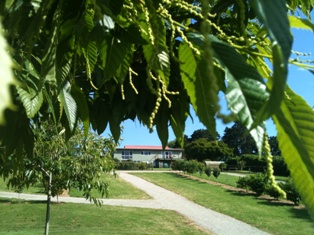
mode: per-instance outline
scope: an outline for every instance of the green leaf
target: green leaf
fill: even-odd
[[[120,125],[123,120],[124,116],[126,112],[126,109],[124,105],[124,101],[120,99],[120,97],[116,99],[116,100],[112,107],[111,115],[109,121],[110,126],[110,130],[116,143],[118,142],[121,134],[121,129]]]
[[[46,48],[44,54],[45,55],[42,60],[41,73],[41,77],[47,82],[52,83],[56,83],[57,81],[56,58],[56,52],[57,48],[56,47],[57,34],[57,30],[55,27],[55,29],[51,31],[50,40],[48,44],[47,42]]]
[[[286,91],[289,99],[284,99],[281,105],[280,110],[277,114],[272,116],[276,125],[278,135],[279,147],[284,158],[297,189],[301,196],[303,202],[308,209],[313,219],[314,217],[314,199],[313,195],[314,189],[314,143],[313,139],[314,133],[314,112],[310,106],[299,96],[297,95],[291,90],[288,87]]]
[[[95,65],[97,61],[97,46],[95,41],[89,41],[87,47],[88,48],[82,48],[84,56],[85,56],[86,62],[86,72],[89,79],[91,79],[91,75],[94,69]]]
[[[262,125],[257,126],[253,128],[252,127],[254,120],[259,109],[267,100],[269,96],[267,92],[262,78],[255,68],[246,63],[243,57],[229,45],[220,41],[215,36],[210,36],[211,44],[214,54],[214,59],[225,69],[225,78],[228,84],[226,92],[226,99],[228,103],[228,107],[237,117],[238,121],[239,121],[248,128],[257,145],[259,153],[261,153],[263,143],[264,129]],[[191,40],[200,46],[202,45],[201,38],[194,34],[190,36]]]
[[[82,121],[84,126],[84,132],[86,138],[89,132],[89,128],[90,124],[89,119],[89,111],[86,99],[82,90],[78,87],[74,85],[72,85],[71,90],[71,92],[75,101],[76,101],[78,112],[79,117]]]
[[[173,131],[175,135],[176,139],[182,148],[184,147],[184,134],[185,126],[185,122],[183,123],[177,122],[179,121],[175,119],[174,115],[170,115],[170,123]]]
[[[5,123],[4,114],[4,110],[7,108],[13,108],[12,100],[11,99],[10,86],[15,84],[14,75],[13,77],[12,68],[12,61],[9,55],[6,41],[3,35],[4,30],[2,29],[2,25],[0,22],[0,78],[1,82],[0,91],[0,124],[4,124]]]
[[[197,63],[197,61],[191,49],[186,43],[181,43],[179,50],[179,55],[181,74],[184,85],[191,100],[191,102],[196,113],[200,120],[207,128],[211,133],[216,133],[215,109],[213,107],[211,103],[208,99],[210,96],[209,92],[210,90],[209,85],[210,83],[206,80],[207,76],[203,76],[202,72],[207,70],[203,69],[206,65],[204,61],[202,60]]]
[[[184,147],[184,139],[185,123],[188,116],[189,108],[190,106],[188,102],[187,103],[188,99],[186,92],[182,91],[181,90],[179,94],[172,97],[171,96],[171,100],[170,119],[170,123],[173,131],[175,135],[176,139],[182,148]],[[176,84],[176,87],[178,87],[178,84]],[[174,77],[174,75],[171,76]],[[186,103],[183,102],[186,101]]]
[[[170,61],[167,42],[166,37],[166,28],[163,21],[160,17],[155,17],[154,19],[158,25],[159,26],[152,29],[154,34],[157,35],[158,40],[153,46],[152,44],[146,45],[143,46],[144,54],[149,68],[160,76],[164,82],[167,87],[169,85],[170,69]]]
[[[134,48],[133,44],[130,49],[131,50],[128,50],[124,57],[124,58],[121,62],[121,64],[118,70],[117,69],[117,74],[116,76],[120,84],[123,84],[125,79],[129,72],[129,68],[131,67],[131,63],[133,58]]]
[[[49,111],[51,112],[54,123],[57,123],[57,118],[56,111],[55,109],[56,109],[54,105],[53,100],[54,96],[53,98],[46,89],[44,89],[42,90],[45,101],[48,103]],[[61,113],[59,112],[57,112],[57,113]]]
[[[22,71],[19,75],[20,75],[20,79],[22,83],[18,86],[17,87],[17,91],[24,107],[26,111],[26,114],[28,118],[32,118],[37,114],[41,107],[44,100],[42,86],[42,82],[35,68],[31,62],[26,58],[22,56],[23,64],[24,67]]]
[[[77,105],[75,101],[71,95],[70,92],[71,87],[69,82],[66,81],[63,85],[58,97],[61,105],[63,108],[65,112],[68,122],[71,131],[75,130],[74,129],[77,118]]]
[[[40,7],[36,9],[35,7],[34,12],[36,12],[33,17],[29,17],[32,19],[22,35],[23,35],[22,41],[26,44],[26,48],[30,51],[31,51],[35,44],[36,40],[38,40],[39,35],[46,21],[47,15],[51,9],[51,7],[54,1],[52,0],[45,1],[45,4],[41,4],[41,6]]]
[[[114,29],[115,25],[115,24],[111,17],[106,15],[104,15],[102,23],[103,23],[103,25],[109,29]]]
[[[255,125],[257,125],[264,120],[268,118],[278,110],[279,110],[280,104],[283,98],[287,75],[288,60],[291,52],[293,38],[290,32],[290,28],[289,21],[287,15],[286,1],[282,0],[273,1],[271,0],[250,0],[250,4],[253,6],[256,13],[260,21],[264,24],[270,38],[272,42],[274,71],[273,78],[273,85],[271,88],[271,95],[268,102],[263,106],[259,112],[257,120],[255,121]]]
[[[103,82],[113,77],[116,73],[125,58],[125,56],[132,48],[132,44],[122,42],[117,39],[117,38],[114,37],[109,40],[108,38],[109,44],[104,45],[104,46],[101,52],[102,62],[102,66],[104,70],[104,78]]]
[[[226,79],[228,83],[228,87],[226,91],[226,95],[225,96],[228,103],[228,107],[233,113],[237,115],[239,121],[249,129],[252,136],[256,143],[258,151],[261,155],[262,151],[264,134],[264,129],[261,125],[254,127],[256,128],[251,129],[253,123],[254,117],[250,109],[248,104],[254,102],[254,105],[261,103],[259,98],[262,96],[258,94],[262,91],[259,89],[261,84],[257,80],[243,79],[238,82],[226,69]],[[249,93],[251,97],[247,97]]]
[[[108,99],[103,99],[99,97],[97,97],[93,103],[93,104],[91,108],[91,117],[90,117],[92,124],[94,130],[97,130],[98,135],[99,134],[103,133],[106,128],[109,121],[110,115],[112,111],[111,112],[110,105]]]
[[[168,103],[167,105],[166,101],[163,101],[160,106],[158,112],[157,112],[155,120],[157,132],[159,138],[161,141],[163,149],[164,148],[167,146],[169,136],[168,125],[169,116],[168,111],[169,113],[168,107]]]
[[[301,29],[310,30],[314,32],[314,27],[313,23],[309,20],[307,19],[303,19],[295,16],[289,15],[288,17],[290,24],[291,28],[296,28]]]
[[[128,27],[129,28],[123,29],[124,28],[119,29],[119,30],[116,35],[117,35],[117,37],[123,41],[128,43],[144,45],[148,44],[148,42],[141,34],[141,33],[140,29],[138,25],[133,25],[133,24]]]
[[[29,87],[25,89],[21,87],[17,87],[17,91],[20,97],[26,112],[28,118],[33,118],[37,113],[41,107],[41,106],[43,102],[43,93],[40,91],[38,92],[33,89]]]

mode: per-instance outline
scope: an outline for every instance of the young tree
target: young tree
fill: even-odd
[[[216,182],[218,177],[219,177],[220,173],[220,169],[216,167],[213,169],[213,175],[216,179]]]
[[[57,196],[61,194],[63,190],[67,190],[76,189],[82,192],[82,196],[100,206],[100,201],[93,193],[94,189],[98,191],[102,197],[108,196],[108,185],[102,177],[103,173],[107,173],[113,170],[114,166],[112,158],[115,145],[113,140],[100,137],[94,133],[90,132],[85,136],[82,128],[76,128],[75,132],[69,141],[65,141],[64,131],[61,126],[56,126],[48,122],[43,122],[39,125],[34,125],[35,142],[33,154],[30,156],[24,156],[23,161],[16,170],[9,167],[17,157],[13,154],[9,159],[3,159],[0,165],[0,175],[8,179],[8,187],[17,188],[21,191],[24,187],[28,187],[41,182],[47,196],[47,206],[45,234],[49,234],[50,208],[51,197]]]
[[[15,151],[31,154],[34,142],[33,131],[29,123],[52,116],[56,123],[60,122],[66,129],[67,138],[72,134],[78,119],[82,120],[86,132],[90,126],[100,134],[108,125],[115,140],[119,139],[121,122],[126,119],[138,119],[152,131],[155,127],[163,146],[168,142],[168,125],[172,128],[182,147],[186,119],[192,106],[200,120],[211,134],[215,134],[217,117],[226,121],[235,120],[247,128],[255,141],[259,154],[266,145],[264,121],[272,117],[278,131],[279,147],[304,202],[314,215],[314,200],[312,196],[314,189],[314,172],[312,140],[314,129],[314,111],[303,99],[292,91],[286,83],[289,63],[311,71],[313,66],[296,55],[290,59],[293,38],[290,27],[312,30],[313,25],[310,19],[310,12],[314,5],[313,1],[285,0],[211,1],[172,0],[114,1],[84,0],[31,0],[27,1],[8,0],[0,2],[0,74],[2,83],[0,89],[1,100],[0,107],[0,136],[7,157]],[[218,93],[223,92],[232,115],[227,116],[220,112]],[[303,20],[294,16],[302,11]],[[273,72],[266,61],[271,61]],[[17,159],[16,163],[24,161],[22,157]]]

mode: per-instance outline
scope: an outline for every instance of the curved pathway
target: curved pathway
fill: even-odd
[[[152,197],[152,199],[146,200],[111,199],[103,199],[104,205],[122,206],[146,208],[173,210],[181,214],[200,226],[214,234],[219,235],[267,235],[268,233],[262,231],[245,223],[228,216],[222,214],[206,208],[186,199],[181,196],[147,181],[133,175],[131,175],[126,172],[118,172],[119,176],[126,181],[145,192]],[[22,194],[6,192],[0,192],[0,197],[13,198],[17,198],[29,200],[46,200],[46,195],[38,195]],[[92,203],[83,198],[67,197],[58,197],[58,202],[85,203]],[[57,198],[53,198],[53,201],[57,201]]]

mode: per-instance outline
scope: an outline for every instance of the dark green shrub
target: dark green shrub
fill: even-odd
[[[242,160],[239,160],[237,165],[238,169],[242,171],[242,169],[243,171],[246,164],[246,162]]]
[[[248,183],[249,189],[256,193],[257,196],[259,196],[263,194],[265,192],[268,179],[266,175],[264,174],[262,174],[258,173],[260,174],[249,175],[248,178]]]
[[[205,167],[204,163],[198,162],[198,171],[201,176],[204,172],[205,168]]]
[[[206,166],[204,172],[205,170],[205,174],[209,177],[210,177],[211,173],[212,170],[210,166]]]
[[[143,170],[147,169],[147,164],[144,162],[139,162],[138,161],[137,166],[139,170]]]
[[[279,156],[274,156],[273,159],[273,163],[274,175],[281,176],[289,176],[290,174],[290,173],[284,161],[283,157]]]
[[[220,173],[220,169],[218,168],[214,168],[213,170],[213,174],[216,179],[219,177]]]
[[[227,161],[226,159],[225,164],[227,164],[227,168],[229,171],[232,167],[233,170],[236,166],[237,168],[239,157],[229,157],[231,158],[227,158]]]
[[[174,170],[183,171],[185,172],[186,171],[186,167],[185,164],[186,166],[186,161],[184,160],[178,159],[180,160],[176,160],[173,164],[172,162],[171,168]]]
[[[204,172],[204,168],[205,168],[204,164],[195,160],[185,161],[187,160],[178,160],[174,162],[171,167],[172,167],[173,170],[177,170],[185,172],[191,174],[197,173],[197,172],[201,174]]]
[[[298,192],[297,191],[293,181],[292,178],[290,178],[285,182],[280,182],[278,185],[286,192],[287,200],[288,200],[292,201],[295,205],[299,205],[301,200],[301,198]]]
[[[250,190],[256,193],[257,196],[259,196],[263,194],[266,190],[268,183],[268,179],[266,175],[264,174],[253,174],[255,175],[251,175],[244,177],[240,177],[237,182],[237,186],[238,188],[242,188],[246,190]]]
[[[238,181],[236,182],[236,186],[239,188],[245,189],[246,191],[250,189],[249,187],[248,178],[249,177],[239,177]]]
[[[278,200],[280,196],[280,194],[272,185],[268,184],[266,186],[266,191],[265,189],[266,194],[267,194],[272,197],[276,200]]]
[[[227,169],[227,164],[225,163],[220,163],[219,165],[219,169],[222,171],[226,169]]]
[[[199,162],[195,160],[190,160],[192,161],[186,161],[186,166],[185,164],[186,170],[186,172],[190,174],[194,174],[194,173],[198,172],[199,168]]]
[[[253,172],[265,172],[267,164],[266,161],[267,160],[263,157],[259,157],[258,155],[250,154],[244,154],[240,157],[239,161],[243,161],[245,162],[245,166],[244,169],[249,170]]]
[[[146,162],[136,162],[129,160],[125,161],[119,161],[121,162],[116,161],[115,164],[115,168],[119,170],[145,170],[152,166],[151,164],[147,164]]]

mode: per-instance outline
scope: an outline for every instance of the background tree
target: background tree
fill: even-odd
[[[281,156],[281,152],[279,148],[278,141],[276,136],[269,136],[268,139],[270,147],[271,153],[274,156]]]
[[[218,132],[216,132],[216,137],[215,137],[206,129],[198,129],[193,132],[191,136],[188,140],[190,142],[192,142],[201,138],[203,138],[207,140],[208,141],[212,141],[219,140],[220,138],[220,136]]]
[[[185,148],[185,154],[188,160],[189,159],[195,159],[199,161],[210,160],[223,160],[230,156],[232,156],[232,149],[229,148],[226,144],[221,141],[208,141],[207,139],[201,138],[187,144]]]
[[[227,127],[225,128],[223,138],[222,136],[222,141],[227,144],[230,148],[233,148],[233,152],[235,156],[239,156],[243,154],[257,154],[257,148],[255,143],[254,140],[251,135],[249,135],[247,128],[246,128],[242,125],[238,123],[235,123],[231,128]]]
[[[264,121],[272,117],[278,131],[279,147],[304,202],[314,215],[314,200],[312,196],[314,189],[313,139],[314,127],[314,111],[301,97],[293,92],[286,83],[289,63],[311,71],[314,66],[301,54],[291,55],[293,39],[291,27],[313,30],[313,26],[309,16],[314,4],[310,1],[259,0],[239,1],[144,0],[138,1],[61,0],[57,1],[43,0],[8,0],[0,2],[0,65],[1,77],[0,98],[0,139],[5,148],[5,156],[9,157],[12,153],[26,151],[28,155],[32,154],[34,142],[34,131],[31,124],[40,118],[44,120],[52,117],[55,123],[61,123],[68,138],[73,134],[78,121],[82,120],[86,133],[91,125],[99,134],[109,127],[115,140],[119,141],[120,123],[124,120],[137,118],[152,131],[155,127],[164,148],[168,141],[168,126],[172,128],[177,140],[182,147],[186,119],[192,106],[199,119],[213,135],[216,130],[216,118],[221,118],[225,121],[237,121],[247,128],[255,141],[259,154],[266,145]],[[228,116],[222,114],[219,108],[219,92],[223,92],[232,115]],[[16,164],[23,162],[21,155],[17,155]],[[271,61],[272,67],[268,65],[267,60]]]
[[[175,139],[176,140],[169,141],[167,145],[168,147],[173,148],[182,148],[182,147],[179,142],[179,141]],[[186,135],[185,134],[183,138],[184,140],[183,144],[184,143],[183,147],[184,146],[186,146],[188,142],[188,136]]]

